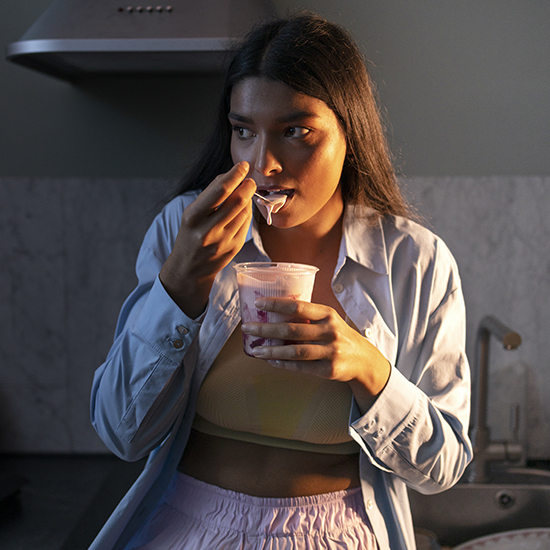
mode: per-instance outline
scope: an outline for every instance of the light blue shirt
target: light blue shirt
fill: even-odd
[[[349,318],[392,364],[390,379],[372,407],[362,416],[354,401],[350,407],[350,435],[361,445],[360,470],[365,506],[381,549],[404,550],[416,547],[407,493],[407,485],[423,493],[441,492],[457,482],[473,454],[467,434],[470,405],[470,376],[465,350],[465,310],[457,266],[445,243],[430,231],[407,219],[390,217],[369,224],[367,209],[348,205],[345,212],[342,241],[332,285],[335,294]],[[157,277],[175,242],[184,208],[193,201],[197,193],[189,193],[172,200],[155,219],[145,237],[137,261],[138,286],[122,306],[114,343],[105,362],[95,373],[91,399],[91,416],[94,427],[109,449],[124,460],[134,461],[150,454],[144,471],[116,509],[92,545],[93,550],[121,549],[155,506],[177,467],[189,437],[199,387],[209,368],[240,319],[237,284],[232,264],[238,262],[267,260],[256,226],[251,224],[247,241],[232,263],[217,275],[205,313],[195,321],[186,316],[168,295]]]

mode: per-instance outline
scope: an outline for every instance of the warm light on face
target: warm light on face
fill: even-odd
[[[250,164],[250,175],[255,181],[260,193],[268,191],[285,193],[288,197],[286,203],[273,217],[273,225],[280,228],[297,226],[303,224],[325,223],[339,217],[344,209],[340,188],[340,180],[346,153],[346,141],[344,133],[333,111],[321,100],[296,92],[283,83],[261,78],[248,78],[236,84],[231,97],[231,110],[228,116],[232,129],[231,151],[233,162],[246,161]]]

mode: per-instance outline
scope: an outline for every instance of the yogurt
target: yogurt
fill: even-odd
[[[304,264],[261,262],[240,263],[234,266],[237,273],[242,322],[253,322],[272,323],[292,321],[292,317],[287,315],[259,310],[254,305],[255,300],[260,297],[282,297],[305,301],[310,301],[313,289],[315,277],[318,268]],[[252,356],[252,349],[257,346],[268,345],[283,345],[288,342],[277,339],[269,339],[243,334],[243,346],[246,354]]]
[[[272,225],[272,215],[278,212],[284,205],[287,199],[287,195],[279,193],[274,193],[264,196],[255,193],[254,199],[266,221],[268,225]]]

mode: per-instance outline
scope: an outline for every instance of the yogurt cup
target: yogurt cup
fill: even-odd
[[[234,268],[237,274],[242,322],[287,322],[292,321],[292,316],[277,313],[258,310],[254,304],[255,300],[260,297],[278,297],[291,298],[303,301],[311,301],[317,267],[304,264],[273,262],[250,262],[236,264]],[[252,349],[257,346],[270,345],[282,345],[288,342],[278,339],[269,339],[243,334],[243,347],[246,354],[252,356]]]

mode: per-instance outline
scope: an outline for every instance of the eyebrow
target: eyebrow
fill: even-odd
[[[284,123],[289,123],[298,121],[310,118],[321,118],[318,114],[308,111],[299,110],[301,111],[293,111],[284,116],[277,118],[277,122]],[[237,121],[245,123],[253,123],[252,119],[243,115],[234,112],[230,112],[227,117]]]

